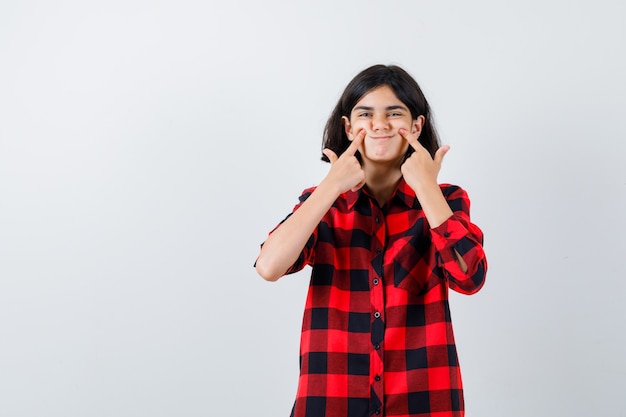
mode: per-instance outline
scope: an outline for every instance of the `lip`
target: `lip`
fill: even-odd
[[[394,136],[370,136],[371,139],[376,140],[381,140],[390,139]]]

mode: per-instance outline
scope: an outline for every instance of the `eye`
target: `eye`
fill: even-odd
[[[392,112],[388,114],[388,117],[398,117],[402,116],[402,113],[398,112]]]
[[[371,117],[371,113],[369,112],[363,112],[358,114],[358,117]]]

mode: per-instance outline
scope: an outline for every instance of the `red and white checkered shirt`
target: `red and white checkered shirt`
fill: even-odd
[[[300,354],[300,376],[292,417],[314,417],[419,416],[448,417],[464,415],[463,391],[448,302],[448,288],[467,294],[476,293],[484,283],[487,268],[482,231],[470,221],[468,196],[461,187],[445,184],[440,187],[453,212],[452,216],[438,227],[431,229],[414,191],[402,179],[389,203],[381,208],[365,189],[342,194],[319,223],[296,262],[286,273],[295,273],[310,264],[312,271],[303,319]],[[295,212],[315,189],[309,188],[303,192]],[[459,266],[454,250],[462,256],[468,268],[466,273]]]

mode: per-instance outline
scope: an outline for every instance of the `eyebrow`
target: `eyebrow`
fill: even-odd
[[[409,110],[405,107],[400,105],[393,105],[385,108],[386,111],[393,110],[398,110],[398,109],[407,111]],[[369,106],[358,106],[353,109],[353,111],[358,110],[363,110],[370,111],[374,110],[374,108]]]

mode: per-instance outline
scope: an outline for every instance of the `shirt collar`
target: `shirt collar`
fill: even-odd
[[[362,189],[360,189],[356,191],[350,191],[352,190],[347,191],[344,195],[345,195],[346,202],[349,210],[352,210],[357,201],[361,195],[362,193]]]
[[[397,187],[395,192],[393,198],[397,198],[401,200],[407,207],[416,209],[420,209],[421,206],[414,191],[406,182],[403,177]]]
[[[421,207],[414,191],[406,182],[402,176],[390,200],[397,199],[410,208],[421,208]],[[362,188],[356,191],[348,191],[344,194],[349,209],[352,209],[362,195],[370,195]]]

